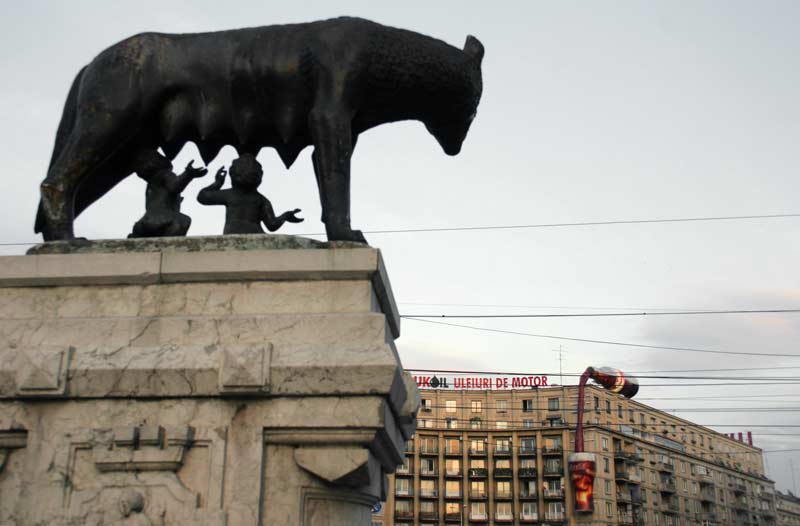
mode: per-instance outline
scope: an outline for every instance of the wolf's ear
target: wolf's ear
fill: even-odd
[[[469,34],[466,39],[463,51],[475,60],[480,67],[484,54],[484,47],[480,41],[475,37]]]

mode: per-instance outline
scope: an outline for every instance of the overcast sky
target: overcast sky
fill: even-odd
[[[0,30],[0,112],[5,218],[0,227],[0,242],[35,242],[32,229],[40,180],[44,177],[64,99],[75,73],[104,47],[140,31],[190,32],[313,20],[347,14],[426,33],[461,47],[467,34],[475,34],[485,45],[484,92],[477,116],[460,156],[448,158],[419,122],[385,126],[362,134],[353,159],[353,223],[364,230],[794,213],[800,212],[797,168],[800,116],[798,67],[800,3],[788,1],[552,2],[375,2],[157,1],[116,2],[83,0],[79,2],[5,2]],[[800,218],[752,221],[579,227],[525,230],[367,235],[372,245],[382,249],[400,308],[405,314],[603,312],[596,309],[716,308],[800,308]],[[632,371],[750,367],[785,367],[751,374],[794,377],[800,370],[800,358],[761,358],[640,349],[483,332],[405,320],[398,345],[406,367],[557,372],[557,345],[565,349],[564,371],[577,373],[590,364],[611,365]],[[728,351],[800,354],[800,314],[778,315],[574,319],[454,320],[461,324],[537,334]],[[300,207],[306,223],[284,227],[284,234],[324,232],[308,148],[287,173],[273,150],[261,151],[266,176],[261,190],[279,211]],[[798,385],[655,388],[643,381],[640,398],[764,395],[750,400],[662,400],[646,402],[661,408],[800,406]],[[132,176],[83,214],[76,223],[77,234],[93,238],[125,237],[143,211],[144,183]],[[722,432],[754,430],[757,444],[768,450],[800,448],[800,428],[779,427],[800,424],[798,412],[764,413],[682,413],[697,423],[739,426],[716,428]],[[194,218],[190,235],[221,234],[224,210],[197,205],[195,196],[211,175],[187,188],[183,210]],[[780,489],[792,488],[789,457],[800,470],[800,452],[767,454],[769,473]],[[199,156],[191,144],[176,158],[176,168]],[[209,169],[231,162],[234,151],[227,147]],[[4,254],[21,253],[23,247],[4,247]],[[476,307],[431,304],[490,305]]]

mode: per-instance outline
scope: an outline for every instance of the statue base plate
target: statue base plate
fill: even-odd
[[[330,244],[288,236],[221,236],[208,238],[163,238],[74,243],[49,243],[33,248],[32,255],[0,257],[0,496],[0,524],[309,525],[369,525],[371,505],[386,496],[385,475],[402,462],[405,441],[413,435],[419,397],[412,379],[403,370],[393,343],[399,332],[399,318],[379,250],[356,244]]]

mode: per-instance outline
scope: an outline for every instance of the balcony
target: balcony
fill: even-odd
[[[462,473],[460,469],[456,469],[450,468],[452,469],[446,469],[445,472],[445,476],[448,477],[461,477]]]
[[[445,455],[448,456],[458,456],[460,457],[462,453],[460,447],[446,447],[445,450]]]
[[[561,513],[553,513],[547,512],[545,515],[545,521],[556,523],[561,523],[565,522],[565,514]]]
[[[677,490],[677,486],[674,480],[667,481],[661,481],[659,484],[659,492],[664,493],[674,494]]]
[[[438,491],[435,489],[420,489],[419,494],[421,499],[433,499],[438,498]]]
[[[519,500],[537,500],[537,492],[535,491],[521,491],[519,494]]]
[[[424,444],[419,450],[419,454],[423,456],[437,456],[438,454],[438,447],[434,446],[429,446],[425,447]]]
[[[704,522],[706,522],[713,523],[717,521],[717,517],[716,513],[712,512],[707,512],[705,513],[700,513],[699,515],[699,519]]]
[[[463,493],[459,490],[453,490],[447,491],[446,489],[445,494],[445,499],[461,499]]]
[[[558,500],[564,498],[564,488],[545,488],[543,491],[543,495],[545,499],[553,499]]]
[[[454,513],[445,513],[445,522],[461,522],[462,518],[461,514],[460,512],[456,512]]]
[[[715,493],[713,488],[709,488],[701,488],[700,494],[700,498],[701,502],[710,502],[712,503],[716,501]]]
[[[511,491],[496,491],[494,495],[495,499],[502,500],[507,500],[511,499],[513,495]]]
[[[552,476],[563,476],[563,465],[554,465],[556,466],[546,464],[544,467],[543,474],[545,477]]]
[[[469,452],[470,456],[486,456],[487,452],[485,448],[476,448],[470,447]]]
[[[518,476],[521,478],[536,478],[537,476],[537,470],[538,469],[529,467],[527,468],[519,468],[518,471]]]
[[[618,520],[617,524],[620,526],[633,526],[634,522],[632,514],[626,513],[619,513],[618,516]]]
[[[485,491],[471,491],[469,494],[470,500],[483,500],[487,499],[487,492]]]
[[[528,513],[522,512],[520,515],[520,522],[526,523],[537,522],[539,521],[539,518],[538,513]]]
[[[413,511],[409,510],[395,510],[394,514],[396,519],[403,520],[413,520],[414,515]]]
[[[513,476],[513,470],[510,468],[495,468],[493,474],[495,478],[509,478]]]
[[[670,462],[661,461],[657,462],[657,469],[662,472],[670,473],[674,473],[674,464],[671,462]]]
[[[679,514],[679,506],[677,501],[673,501],[663,502],[662,500],[661,507],[662,512],[669,514]]]
[[[420,470],[420,476],[429,478],[432,477],[437,477],[439,472],[435,469],[426,469],[424,468]]]
[[[413,497],[413,490],[409,489],[396,489],[395,493],[395,497],[400,498],[409,498]]]
[[[496,447],[494,450],[494,456],[507,456],[511,455],[511,448],[509,447]]]
[[[746,493],[746,486],[744,482],[739,481],[735,482],[734,481],[733,490],[734,492],[738,494],[742,494]]]
[[[748,511],[747,501],[743,500],[737,499],[732,503],[732,507],[738,512],[744,512]]]
[[[420,511],[418,515],[419,515],[419,520],[422,521],[438,521],[438,513],[435,511]]]
[[[631,479],[631,473],[630,473],[626,470],[616,470],[615,475],[615,480],[618,482],[629,482]]]
[[[715,482],[712,475],[708,474],[701,474],[697,476],[697,479],[701,485],[708,486],[714,486]]]
[[[617,461],[622,461],[632,463],[638,462],[637,454],[636,453],[623,450],[619,449],[614,451],[614,459]]]
[[[630,492],[617,492],[617,502],[621,504],[627,503],[631,503],[632,499]]]
[[[497,512],[495,515],[495,523],[498,523],[513,522],[513,513],[503,513]]]
[[[469,515],[469,520],[473,522],[487,522],[488,520],[488,515],[485,513],[472,513],[472,511]]]
[[[523,446],[519,448],[518,453],[519,456],[535,456],[537,452],[537,448],[535,447],[527,447]]]
[[[472,478],[486,478],[488,475],[488,469],[484,468],[470,468],[469,471],[469,477]]]
[[[542,455],[544,456],[563,455],[563,446],[556,444],[555,445],[547,446],[542,448]]]

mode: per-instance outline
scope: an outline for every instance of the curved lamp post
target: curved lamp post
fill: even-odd
[[[606,389],[619,394],[627,398],[632,398],[637,393],[639,388],[638,381],[633,377],[624,375],[621,371],[607,367],[594,368],[589,366],[580,377],[578,393],[578,400],[577,421],[575,443],[575,452],[569,455],[569,471],[575,497],[575,512],[593,513],[593,485],[596,472],[596,457],[594,453],[585,453],[584,448],[583,425],[585,391],[586,384],[590,378]]]

